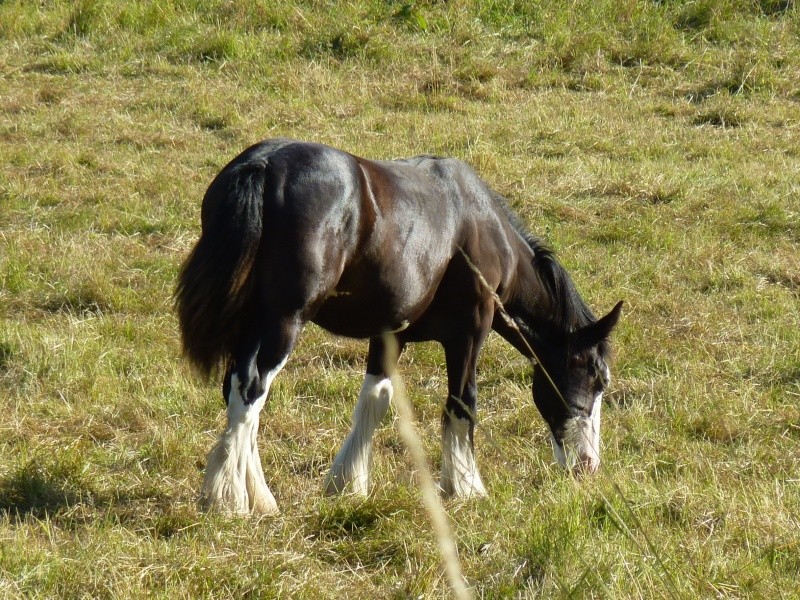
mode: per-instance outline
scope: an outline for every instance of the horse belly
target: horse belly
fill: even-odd
[[[419,285],[412,285],[401,290],[382,287],[339,286],[330,292],[317,311],[312,321],[334,334],[354,338],[367,338],[385,333],[402,331],[411,325],[423,313],[430,302],[435,290],[435,284],[427,286]]]

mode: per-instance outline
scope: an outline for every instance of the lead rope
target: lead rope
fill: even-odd
[[[464,258],[470,268],[478,278],[479,283],[491,296],[504,322],[516,332],[526,348],[530,353],[530,361],[532,365],[538,364],[566,409],[570,410],[569,406],[558,388],[536,353],[532,348],[517,324],[505,309],[502,301],[498,295],[490,286],[480,271],[460,245],[458,249]]]
[[[566,409],[571,412],[570,407],[536,353],[532,348],[517,324],[506,311],[502,301],[483,276],[481,272],[460,245],[458,249],[469,267],[476,275],[481,285],[491,296],[502,318],[513,330],[517,332],[524,345],[531,354],[531,361],[533,365],[538,364]],[[666,583],[675,598],[679,598],[682,596],[671,573],[666,567],[655,546],[647,534],[643,525],[633,511],[629,502],[616,482],[612,478],[611,485],[622,500],[634,522],[643,536],[648,549],[653,556],[663,572]],[[603,493],[599,493],[614,517],[612,521],[624,535],[628,537],[639,549],[643,550],[638,541]],[[474,412],[468,410],[461,400],[457,399],[469,413]],[[477,423],[476,415],[472,414],[473,422]],[[581,433],[589,442],[587,435],[583,432]]]

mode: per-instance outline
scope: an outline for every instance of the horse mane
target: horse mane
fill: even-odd
[[[596,321],[596,317],[580,295],[570,275],[556,259],[554,251],[548,247],[540,240],[533,235],[523,236],[534,255],[534,264],[542,282],[548,289],[549,294],[554,300],[555,311],[554,322],[559,324],[570,332],[586,326]]]
[[[519,218],[511,209],[505,199],[496,192],[492,191],[493,198],[504,210],[512,226],[531,250],[534,256],[533,263],[540,280],[545,287],[548,294],[553,300],[554,312],[552,316],[552,323],[561,329],[571,332],[597,321],[596,317],[580,295],[571,277],[567,271],[558,261],[554,250],[538,237],[530,233]]]

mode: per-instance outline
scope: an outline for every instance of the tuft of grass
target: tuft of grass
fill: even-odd
[[[85,38],[99,29],[103,28],[103,14],[105,11],[105,4],[104,0],[79,0],[74,6],[67,18],[64,27],[64,33],[80,38]]]

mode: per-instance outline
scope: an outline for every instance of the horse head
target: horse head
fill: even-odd
[[[539,360],[535,366],[532,390],[534,402],[549,426],[554,453],[559,464],[577,475],[596,472],[600,464],[600,418],[603,394],[610,382],[610,371],[607,363],[610,353],[609,336],[618,321],[623,303],[619,302],[606,316],[567,335],[552,341],[545,352],[540,352]]]

